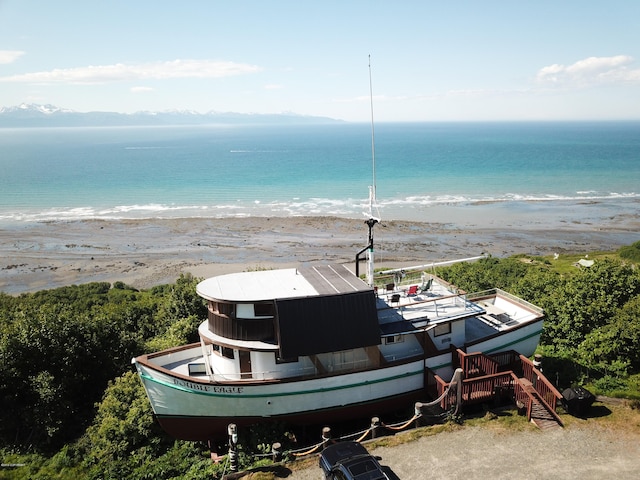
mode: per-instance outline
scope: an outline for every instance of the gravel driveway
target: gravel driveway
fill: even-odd
[[[389,478],[406,480],[417,479],[533,479],[577,479],[584,480],[612,478],[623,480],[640,477],[640,413],[635,413],[622,430],[595,419],[573,421],[565,428],[542,431],[532,427],[517,431],[501,428],[465,426],[455,430],[422,437],[394,446],[369,448],[370,453],[382,457],[381,464],[388,468]],[[312,467],[292,472],[286,479],[296,480],[313,479],[318,480],[323,476],[315,462]]]

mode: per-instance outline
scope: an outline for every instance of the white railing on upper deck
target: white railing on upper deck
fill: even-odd
[[[527,301],[510,293],[505,291],[498,288],[494,288],[480,292],[473,293],[467,295],[468,300],[473,301],[475,299],[498,296],[505,298],[512,302],[532,311],[539,314],[543,314],[544,310],[538,306],[534,305]]]

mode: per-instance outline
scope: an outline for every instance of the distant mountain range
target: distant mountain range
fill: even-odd
[[[310,124],[337,123],[341,121],[332,118],[291,114],[247,114],[228,112],[223,113],[217,112],[200,113],[192,111],[173,111],[153,112],[143,111],[130,114],[111,112],[79,112],[50,105],[22,104],[18,106],[0,108],[0,127],[40,127],[127,126],[180,125],[233,124]]]

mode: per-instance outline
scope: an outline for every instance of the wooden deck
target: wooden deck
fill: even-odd
[[[564,425],[556,412],[557,401],[562,398],[561,394],[533,364],[528,358],[513,352],[506,352],[489,356],[479,353],[468,354],[459,349],[452,352],[455,362],[463,371],[462,391],[460,396],[461,406],[485,403],[494,403],[509,399],[521,410],[526,413],[528,419],[542,429],[557,428]],[[432,396],[436,398],[441,396],[450,385],[437,375],[428,372],[428,387]],[[458,395],[453,388],[440,404],[445,411],[453,407],[458,400]]]

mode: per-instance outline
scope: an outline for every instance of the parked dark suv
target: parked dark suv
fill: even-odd
[[[376,457],[370,455],[364,446],[357,442],[348,441],[336,443],[324,449],[320,455],[319,464],[327,480],[390,480],[384,472]]]

